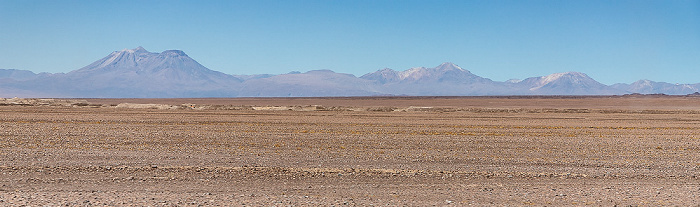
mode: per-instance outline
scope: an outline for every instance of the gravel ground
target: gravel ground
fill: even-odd
[[[607,98],[593,97],[581,98],[576,104],[569,99],[540,98],[492,99],[477,98],[413,100],[416,107],[405,105],[406,98],[398,98],[395,106],[390,99],[242,99],[245,105],[229,99],[152,100],[155,105],[117,104],[120,100],[58,101],[54,100],[32,101],[14,99],[14,104],[0,104],[0,206],[225,206],[408,205],[412,206],[475,205],[479,206],[566,205],[697,206],[700,201],[700,108],[694,108],[693,101],[700,107],[700,99],[658,97],[647,99],[625,97]],[[659,103],[645,109],[642,103]]]

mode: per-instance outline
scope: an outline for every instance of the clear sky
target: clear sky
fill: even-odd
[[[0,69],[23,69],[38,72],[68,72],[90,64],[114,51],[141,46],[154,53],[172,49],[182,50],[208,68],[230,74],[272,74],[323,69],[360,75],[384,68],[404,70],[414,67],[434,67],[443,62],[453,62],[477,75],[499,81],[547,75],[551,73],[573,71],[583,72],[604,84],[629,83],[642,79],[675,83],[700,83],[700,0],[517,0],[513,1],[491,0],[331,0],[313,1],[309,0],[185,1],[159,0],[138,1],[120,0],[79,1],[59,0],[0,0]]]

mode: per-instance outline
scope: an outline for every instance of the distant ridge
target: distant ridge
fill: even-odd
[[[609,95],[622,94],[626,91],[616,89],[600,83],[583,73],[577,72],[567,72],[565,73],[557,73],[545,76],[528,78],[519,82],[515,83],[515,85],[526,88],[534,94],[553,95]]]
[[[495,81],[476,75],[453,63],[446,62],[432,68],[417,67],[401,71],[385,68],[358,77],[329,70],[313,70],[305,73],[295,72],[277,75],[269,74],[237,75],[226,74],[206,68],[180,50],[167,50],[160,53],[149,52],[142,47],[111,52],[105,57],[79,69],[66,73],[44,73],[36,74],[30,71],[11,69],[0,69],[0,97],[58,97],[107,98],[165,98],[188,97],[305,97],[338,96],[488,96],[511,95],[531,96],[544,95],[617,95],[637,93],[644,94],[660,94],[679,95],[692,94],[700,91],[700,84],[674,84],[642,80],[629,84],[620,83],[609,86],[598,82],[587,75],[579,72],[556,73],[539,77],[532,77],[521,80],[513,79],[503,82]]]
[[[625,84],[621,83],[612,85],[613,89],[614,88],[632,93],[649,94],[667,94],[674,95],[691,94],[700,91],[700,84],[674,84],[662,82],[656,82],[648,80],[640,80],[630,84]]]
[[[361,79],[373,80],[383,84],[400,83],[420,83],[451,82],[460,83],[491,82],[491,80],[477,76],[466,70],[452,63],[444,63],[434,68],[427,68],[423,67],[413,68],[403,71],[396,71],[387,68],[371,73],[366,74],[360,77]]]
[[[15,89],[23,89],[38,94],[48,94],[52,97],[83,97],[116,98],[125,97],[148,98],[193,97],[232,97],[237,95],[235,90],[242,81],[232,76],[206,68],[179,50],[169,50],[159,53],[152,53],[141,47],[133,49],[127,49],[113,52],[107,56],[80,69],[64,74],[53,74],[24,81],[15,85]],[[13,96],[24,96],[24,94],[9,94]]]

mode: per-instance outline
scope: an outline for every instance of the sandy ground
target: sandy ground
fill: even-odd
[[[0,100],[0,206],[42,205],[95,206],[316,206],[320,205],[461,206],[560,206],[564,205],[619,206],[698,206],[700,199],[700,97],[472,97],[392,98],[373,98],[222,99],[90,99],[82,101],[70,100]]]

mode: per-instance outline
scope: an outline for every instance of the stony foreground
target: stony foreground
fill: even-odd
[[[534,97],[514,99],[503,98],[343,99],[255,99],[139,100],[146,103],[119,104],[126,100],[43,101],[12,100],[14,104],[0,105],[0,206],[32,205],[109,206],[225,206],[410,205],[457,205],[538,205],[590,205],[597,206],[628,205],[657,206],[661,205],[698,206],[700,196],[700,99],[684,97],[641,98],[635,97],[560,99]]]

